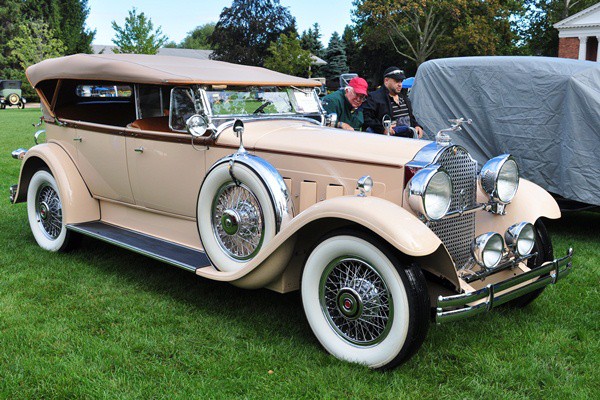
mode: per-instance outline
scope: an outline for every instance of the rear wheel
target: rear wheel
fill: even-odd
[[[545,226],[541,220],[538,220],[534,225],[536,237],[535,244],[532,253],[539,253],[534,257],[528,260],[527,265],[530,268],[534,268],[539,266],[548,261],[553,261],[553,249],[551,239],[547,231]],[[528,305],[541,295],[545,288],[546,287],[542,287],[506,303],[508,307],[522,308]]]
[[[302,277],[302,300],[307,319],[316,337],[326,350],[342,360],[364,364],[372,368],[388,369],[410,358],[420,347],[427,333],[429,322],[429,298],[424,277],[420,269],[415,265],[408,266],[401,264],[395,255],[381,242],[361,233],[352,231],[343,231],[325,237],[313,250],[307,260]]]
[[[39,246],[46,250],[54,252],[65,251],[70,247],[72,237],[72,233],[67,230],[63,220],[62,207],[59,191],[56,181],[50,172],[43,170],[39,170],[33,176],[29,184],[27,195],[27,208],[30,227],[35,239]]]

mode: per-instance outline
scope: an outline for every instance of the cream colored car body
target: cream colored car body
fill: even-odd
[[[389,252],[398,260],[409,270],[420,269],[421,286],[415,298],[438,307],[437,322],[463,318],[492,308],[497,298],[501,303],[556,281],[559,274],[570,270],[570,255],[529,269],[527,257],[507,250],[500,269],[478,267],[472,257],[458,262],[454,235],[461,237],[460,257],[468,257],[468,241],[492,231],[502,235],[518,223],[534,224],[542,217],[556,219],[561,215],[555,200],[540,187],[521,178],[516,195],[509,204],[500,204],[475,181],[476,165],[465,149],[451,144],[345,131],[324,126],[325,116],[320,107],[319,112],[267,116],[249,115],[231,116],[227,122],[212,113],[208,91],[230,87],[281,87],[301,93],[296,108],[304,107],[301,101],[318,83],[261,69],[211,61],[188,62],[177,58],[128,55],[77,55],[43,62],[27,69],[28,77],[40,95],[47,142],[17,154],[23,161],[18,185],[10,189],[13,203],[27,202],[32,231],[47,223],[46,211],[57,203],[63,229],[93,236],[187,269],[200,276],[251,289],[264,287],[282,293],[298,290],[311,256],[328,243],[327,235],[337,231],[343,247],[354,240],[364,257],[379,257],[379,251]],[[424,337],[428,312],[420,311],[418,327],[414,328],[405,316],[419,308],[413,305],[405,310],[407,314],[386,322],[376,341],[356,344],[335,320],[321,321],[319,316],[330,312],[323,294],[319,303],[303,297],[313,289],[304,287],[302,295],[310,325],[322,344],[337,357],[379,368],[391,367],[412,354],[405,346],[419,347]],[[440,221],[429,221],[409,204],[411,176],[448,156],[442,168],[451,167],[452,157],[461,156],[472,176],[458,196],[458,209],[449,211]],[[389,288],[398,308],[403,310],[403,278],[381,266],[373,266],[374,280],[357,279],[338,293],[337,308],[347,314],[355,301],[384,311],[389,306],[375,299]],[[224,242],[208,251],[209,240],[234,221],[236,233],[243,218],[247,221],[273,221],[273,237],[261,236],[254,253],[239,259]],[[253,199],[240,200],[215,220],[223,187],[210,179],[227,170],[236,189],[246,187],[259,202],[260,213],[247,210]],[[187,132],[176,128],[178,93],[188,97],[198,119],[187,119]],[[153,117],[142,117],[145,85],[159,91]],[[53,186],[44,170],[50,171],[61,200],[48,205],[39,192]],[[85,99],[98,85],[110,86],[116,99]],[[203,261],[181,261],[154,247],[204,256]],[[358,190],[357,181],[367,175],[373,179],[372,190]],[[319,263],[312,262],[308,280],[318,278]],[[239,182],[236,176],[251,166],[248,180]],[[416,340],[401,339],[411,328]],[[144,248],[131,243],[135,241],[152,243]],[[376,249],[363,237],[376,238]],[[30,181],[37,181],[40,188],[31,191]],[[232,122],[239,117],[243,120],[243,128]],[[118,232],[115,238],[101,229]],[[462,229],[467,220],[473,231]],[[354,238],[344,237],[350,228]],[[99,113],[103,106],[112,112]],[[388,283],[376,288],[381,279]],[[479,275],[473,280],[471,268]],[[208,208],[213,214],[203,218]],[[356,317],[344,314],[350,322]]]

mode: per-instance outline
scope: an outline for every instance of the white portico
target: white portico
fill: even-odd
[[[600,61],[600,46],[598,46],[600,39],[600,2],[571,16],[553,25],[559,32],[559,57],[583,60],[596,61]]]

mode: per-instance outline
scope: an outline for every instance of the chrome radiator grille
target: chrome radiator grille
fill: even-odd
[[[454,188],[450,208],[450,212],[474,205],[476,200],[477,163],[471,158],[466,150],[459,146],[449,146],[438,158],[435,162],[445,168],[451,178]],[[470,257],[470,247],[475,235],[475,213],[470,213],[429,223],[429,226],[445,245],[453,259],[457,268],[463,267]]]

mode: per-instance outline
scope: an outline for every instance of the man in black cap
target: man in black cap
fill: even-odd
[[[413,128],[421,139],[423,135],[423,131],[421,126],[417,122],[412,112],[412,107],[410,101],[406,95],[401,92],[402,86],[402,82],[405,78],[404,72],[397,67],[393,66],[385,69],[383,85],[376,91],[369,93],[367,100],[363,106],[363,113],[364,119],[363,130],[374,133],[385,134],[408,137],[413,137]],[[388,133],[382,122],[385,115],[391,118],[392,126]]]

